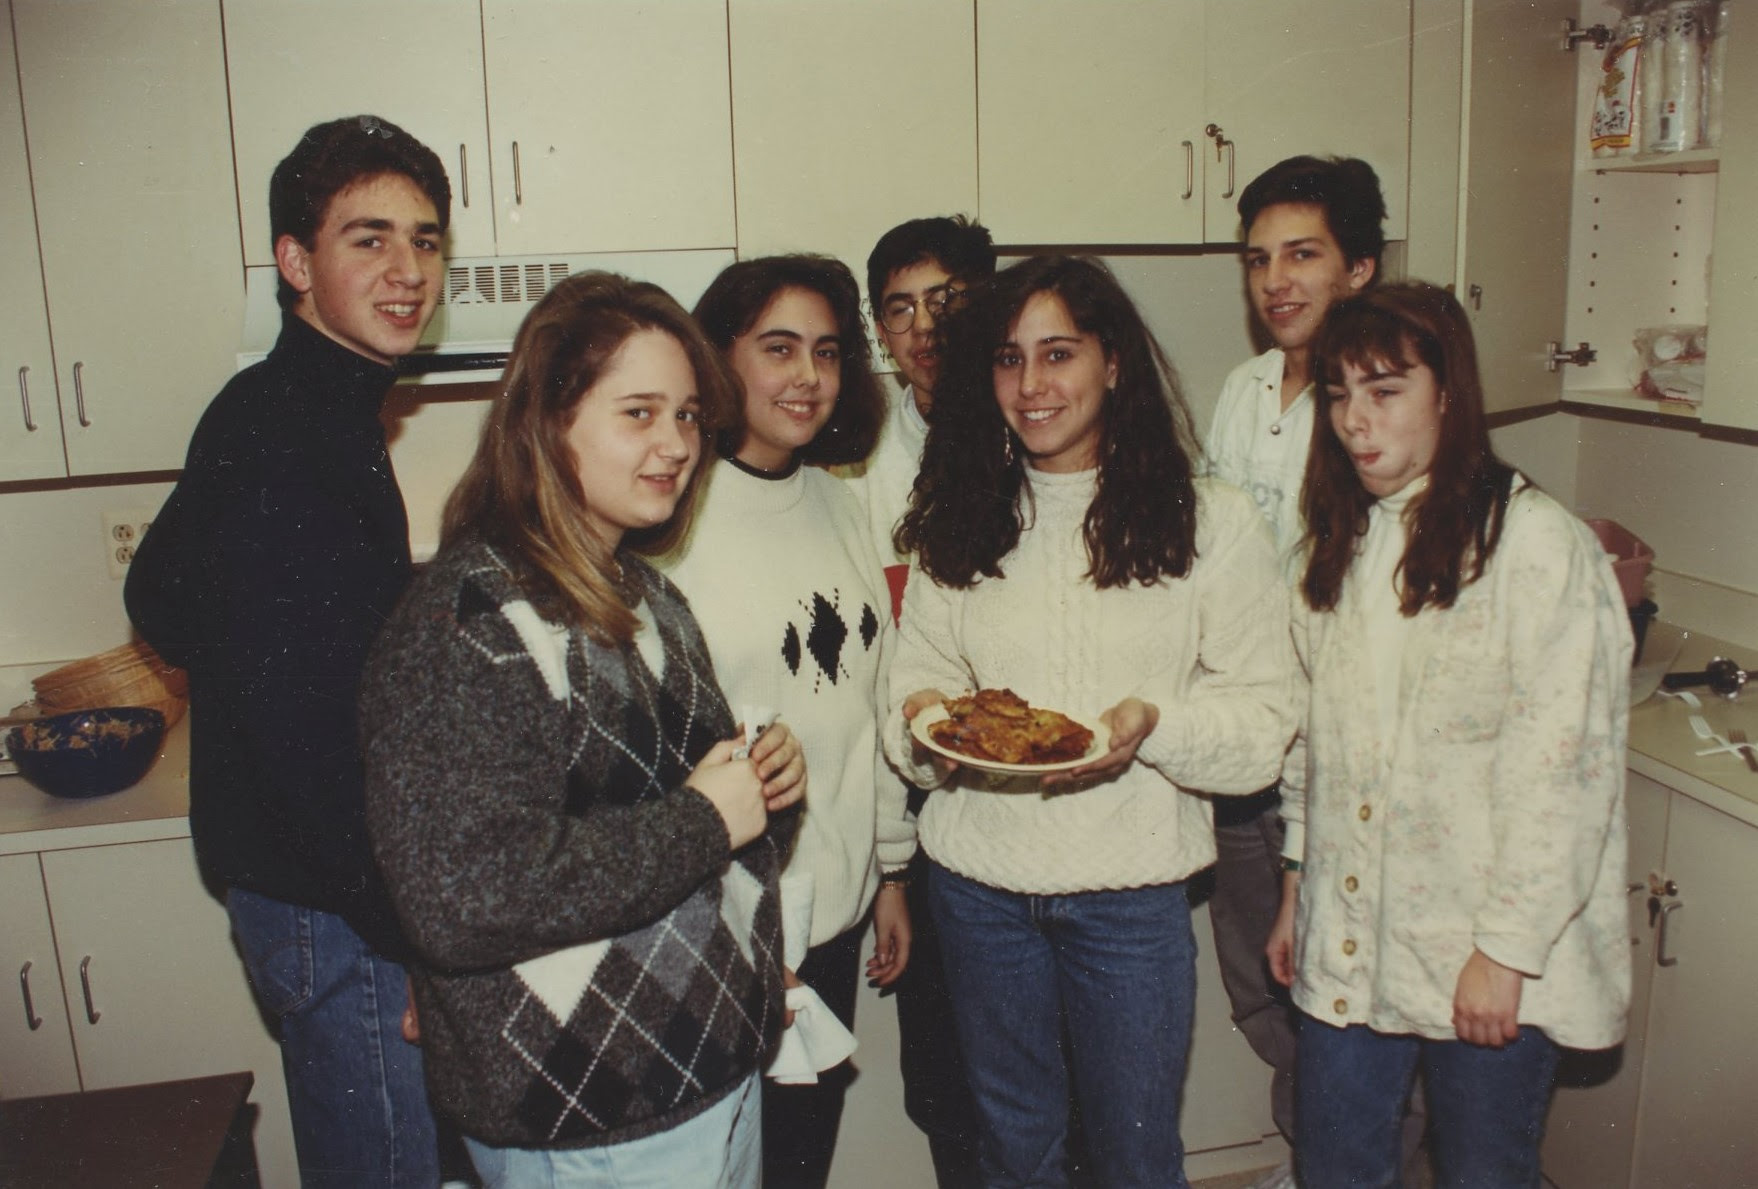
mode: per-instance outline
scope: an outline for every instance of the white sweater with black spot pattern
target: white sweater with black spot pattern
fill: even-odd
[[[902,780],[888,768],[878,741],[893,630],[888,590],[861,508],[842,481],[817,468],[801,467],[783,478],[760,477],[723,460],[710,473],[690,537],[676,554],[659,562],[689,601],[736,719],[763,709],[776,712],[802,742],[809,775],[805,814],[787,872],[814,876],[809,945],[821,945],[860,921],[877,890],[880,872],[906,865],[915,848]],[[800,891],[791,878],[783,886],[784,906]],[[797,905],[783,915],[796,919]]]

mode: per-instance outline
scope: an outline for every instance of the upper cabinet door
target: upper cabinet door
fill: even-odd
[[[492,256],[495,250],[489,151],[483,77],[481,16],[477,0],[274,0],[224,0],[225,32],[245,260],[250,265],[274,264],[267,201],[271,172],[309,126],[329,119],[371,113],[397,124],[435,151],[445,167],[453,190],[448,256]]]
[[[1758,206],[1758,63],[1758,29],[1751,19],[1758,14],[1744,7],[1729,20],[1727,62],[1739,64],[1725,71],[1723,102],[1724,131],[1721,142],[1709,308],[1712,347],[1707,354],[1704,403],[1701,412],[1704,423],[1758,431],[1758,389],[1753,378],[1758,372],[1758,338],[1747,330],[1754,305],[1758,303],[1758,238],[1748,224]]]
[[[234,370],[242,323],[243,284],[219,7],[210,0],[14,0],[17,52],[39,232],[70,472],[77,475],[170,469],[181,466],[191,428],[209,399]]]
[[[1376,169],[1388,205],[1387,238],[1405,238],[1408,206],[1411,15],[1409,0],[1251,0],[1247,3],[1210,0],[1206,30],[1206,118],[1224,142],[1207,141],[1205,241],[1218,243],[1238,241],[1237,194],[1257,175],[1284,158],[1301,154],[1361,157]]]
[[[726,0],[483,0],[483,26],[491,128],[498,250],[502,255],[727,247],[735,243]]]
[[[739,249],[744,257],[784,251],[816,251],[837,254],[864,281],[864,261],[880,234],[909,218],[977,210],[976,69],[973,4],[968,0],[732,0],[729,4]]]
[[[1492,412],[1557,403],[1561,394],[1561,373],[1547,371],[1547,341],[1561,339],[1566,301],[1576,60],[1559,49],[1561,23],[1578,12],[1573,0],[1472,0],[1467,10],[1469,56],[1465,175],[1461,180],[1462,299],[1472,321],[1487,408]]]
[[[1203,0],[977,0],[979,159],[982,218],[998,241],[1010,244],[1141,244],[1202,242],[1202,175],[1204,151]]]
[[[16,69],[9,7],[0,2],[0,247],[0,419],[0,481],[63,477],[66,473],[53,364],[19,94],[8,73]]]

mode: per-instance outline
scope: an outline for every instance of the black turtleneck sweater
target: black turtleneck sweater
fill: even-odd
[[[269,358],[235,376],[207,408],[192,438],[184,473],[132,562],[125,590],[127,610],[141,633],[166,659],[189,669],[191,700],[191,823],[198,860],[209,880],[343,916],[380,954],[400,959],[404,947],[369,850],[356,716],[358,688],[368,649],[411,576],[407,520],[378,415],[396,372],[338,344],[291,314]]]

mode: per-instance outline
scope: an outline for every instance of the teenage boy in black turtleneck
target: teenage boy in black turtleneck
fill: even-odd
[[[356,694],[367,650],[411,575],[407,520],[379,416],[398,358],[414,348],[437,303],[451,193],[443,167],[432,151],[387,121],[364,115],[313,126],[272,175],[269,201],[284,327],[268,359],[238,374],[213,401],[195,430],[182,476],[131,566],[124,596],[131,619],[160,654],[189,670],[191,698],[190,826],[203,875],[224,890],[233,930],[259,1003],[278,1026],[302,1179],[306,1185],[432,1186],[440,1181],[434,1126],[426,1101],[419,1050],[401,1037],[404,945],[368,847],[356,723]]]

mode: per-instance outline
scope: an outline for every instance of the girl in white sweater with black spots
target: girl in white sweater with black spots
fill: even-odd
[[[744,385],[744,428],[722,437],[722,458],[709,476],[691,536],[664,565],[691,603],[735,716],[778,711],[804,744],[809,784],[806,811],[783,881],[784,920],[809,922],[809,948],[796,973],[851,1028],[864,938],[870,920],[875,939],[866,975],[882,987],[895,981],[908,963],[909,923],[902,885],[884,878],[904,871],[915,847],[901,782],[888,771],[878,740],[893,631],[888,589],[862,510],[843,482],[819,467],[859,461],[871,450],[885,408],[868,362],[857,284],[845,266],[826,256],[779,256],[739,262],[724,270],[699,300],[694,314]],[[771,1189],[822,1187],[827,1177],[849,1073],[846,1063],[821,1075],[816,1085],[764,1084],[764,1183]]]
[[[1268,528],[1242,491],[1193,476],[1194,443],[1172,371],[1125,293],[1099,262],[1035,257],[1001,272],[949,323],[945,361],[918,482],[901,534],[916,558],[901,617],[887,744],[919,785],[937,785],[920,818],[933,909],[981,1130],[983,1175],[991,1186],[1063,1186],[1070,1087],[1081,1109],[1092,1169],[1102,1185],[1185,1186],[1178,1118],[1194,1005],[1194,942],[1183,880],[1215,860],[1209,794],[1250,794],[1274,782],[1293,731],[1294,660],[1287,633],[1287,600]],[[1102,719],[1098,756],[1078,769],[1027,783],[993,784],[979,772],[938,772],[911,743],[906,720],[961,689],[1009,687],[1034,705]]]

